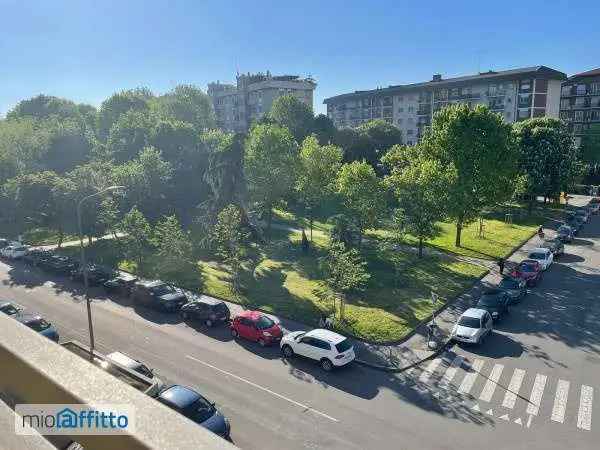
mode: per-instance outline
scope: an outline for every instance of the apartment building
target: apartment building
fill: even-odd
[[[576,145],[581,144],[581,136],[593,125],[600,128],[600,68],[577,74],[570,77],[563,83],[561,93],[560,112],[560,116],[568,125],[573,134]]]
[[[406,144],[413,145],[422,137],[425,130],[431,123],[433,113],[449,104],[460,102],[471,105],[482,104],[487,105],[494,111],[501,114],[505,121],[510,123],[533,117],[549,116],[559,118],[561,83],[568,78],[564,73],[544,66],[529,67],[499,71],[490,71],[472,75],[445,79],[439,74],[435,74],[430,81],[412,84],[397,85],[365,91],[357,91],[328,98],[323,101],[327,106],[327,113],[337,128],[354,127],[373,119],[383,119],[401,129]]]
[[[269,71],[264,73],[236,75],[236,84],[210,83],[208,87],[208,94],[212,99],[216,116],[217,124],[222,130],[237,132],[243,132],[247,131],[252,122],[259,119],[269,112],[275,99],[284,95],[293,95],[313,109],[313,93],[316,86],[315,80],[311,78],[303,78],[293,75],[272,76]]]

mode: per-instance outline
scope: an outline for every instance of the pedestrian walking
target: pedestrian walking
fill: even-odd
[[[499,272],[501,276],[503,273],[503,272],[505,265],[505,260],[502,258],[501,257],[498,261]]]
[[[543,228],[541,225],[538,230],[538,235],[540,239],[543,239],[545,235],[543,229]]]

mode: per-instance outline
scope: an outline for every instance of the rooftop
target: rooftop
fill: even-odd
[[[595,68],[597,69],[594,69],[576,74],[573,75],[569,77],[569,80],[580,78],[591,77],[595,77],[600,76],[600,68]]]
[[[422,82],[402,85],[391,85],[386,88],[380,88],[372,90],[355,91],[354,93],[343,94],[325,99],[324,104],[348,98],[359,97],[365,94],[370,94],[383,93],[388,94],[406,92],[418,89],[448,86],[459,84],[467,84],[474,81],[490,80],[491,81],[501,81],[521,78],[525,76],[534,76],[537,78],[541,78],[565,80],[568,77],[564,73],[545,66],[533,66],[529,67],[519,68],[500,71],[493,71],[481,72],[477,74],[450,78],[445,79],[436,74],[431,81]]]
[[[345,337],[332,331],[324,329],[315,329],[305,334],[308,336],[313,337],[324,340],[334,345],[346,339]]]
[[[484,316],[484,315],[487,311],[482,309],[476,308],[468,308],[462,315],[464,316],[476,318],[480,318]]]

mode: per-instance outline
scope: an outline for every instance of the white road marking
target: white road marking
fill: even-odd
[[[534,383],[529,401],[526,412],[531,415],[538,415],[539,408],[547,379],[546,375],[537,374]]]
[[[509,421],[509,415],[507,414],[505,414],[499,417],[499,418],[506,421]]]
[[[478,404],[475,404],[472,408],[473,411],[480,411],[480,408]]]
[[[501,375],[504,367],[504,365],[500,364],[495,364],[481,393],[479,399],[490,403]]]
[[[552,413],[551,420],[557,422],[562,423],[564,422],[566,407],[568,396],[570,384],[569,382],[561,379],[558,380],[553,408]]]
[[[471,367],[471,371],[467,373],[465,377],[459,387],[458,392],[462,394],[469,394],[473,386],[475,381],[481,370],[484,364],[484,360],[476,359]]]
[[[494,410],[490,409],[485,413],[488,415],[493,416],[493,411]]]
[[[529,415],[526,426],[528,427],[526,428],[529,428],[531,424],[532,420],[532,417],[534,416],[530,415]]]
[[[514,422],[515,423],[521,426],[522,426],[522,420],[521,418],[517,418]]]
[[[421,374],[419,378],[419,382],[424,383],[428,381],[430,377],[435,371],[440,364],[442,360],[441,358],[436,358],[431,361],[426,368]]]
[[[502,406],[509,409],[513,409],[515,405],[518,393],[520,389],[525,373],[525,371],[521,369],[515,369],[508,387],[503,401]]]
[[[586,385],[582,385],[581,389],[580,398],[580,404],[578,414],[577,427],[589,431],[591,428],[592,412],[593,392],[593,388]]]
[[[231,377],[237,380],[245,383],[270,394],[274,396],[297,406],[303,409],[308,410],[316,414],[326,418],[334,422],[339,422],[339,420],[315,409],[277,393],[269,389],[259,385],[239,376],[210,364],[200,360],[190,355],[186,355],[186,358],[190,359],[208,367],[223,374]]]
[[[464,359],[462,356],[456,356],[446,371],[439,385],[440,389],[447,389],[455,376],[458,369],[461,366]]]

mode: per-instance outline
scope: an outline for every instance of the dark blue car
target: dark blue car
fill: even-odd
[[[216,409],[214,404],[192,389],[181,385],[173,385],[161,391],[158,395],[157,400],[218,435],[229,440],[230,436],[230,425],[228,420]]]
[[[44,336],[58,343],[59,338],[59,334],[54,326],[39,315],[33,314],[23,314],[15,317],[18,321]]]

